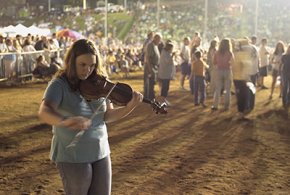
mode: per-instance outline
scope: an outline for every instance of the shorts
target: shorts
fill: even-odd
[[[267,66],[266,66],[259,68],[259,76],[266,77],[268,74]]]
[[[191,71],[191,68],[189,63],[185,62],[184,61],[181,65],[181,71],[182,75],[190,75]]]

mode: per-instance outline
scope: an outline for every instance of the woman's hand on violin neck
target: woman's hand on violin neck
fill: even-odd
[[[127,107],[132,108],[134,108],[135,107],[143,101],[143,94],[139,93],[141,92],[133,91],[132,95],[132,99],[131,99],[129,103],[128,101]]]
[[[93,122],[89,119],[81,116],[76,116],[74,117],[70,117],[66,119],[65,119],[60,123],[60,127],[61,126],[74,130],[87,130],[91,124]]]

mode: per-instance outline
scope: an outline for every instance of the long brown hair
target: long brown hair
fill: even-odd
[[[218,51],[219,53],[223,55],[228,52],[231,52],[232,50],[231,42],[230,39],[222,39],[219,46]]]
[[[273,54],[278,55],[279,55],[279,48],[281,45],[281,50],[282,48],[281,53],[282,55],[285,51],[284,44],[282,41],[278,41],[278,43],[277,43]]]
[[[80,39],[73,43],[66,53],[65,57],[64,58],[64,68],[59,71],[56,75],[56,77],[65,77],[69,83],[72,89],[75,90],[78,88],[79,82],[79,78],[77,77],[76,68],[76,58],[81,55],[87,54],[91,54],[96,56],[96,64],[95,71],[92,72],[92,74],[97,74],[106,76],[106,74],[103,67],[100,54],[97,48],[93,42],[87,39]]]

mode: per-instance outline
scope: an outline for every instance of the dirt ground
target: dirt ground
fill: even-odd
[[[207,99],[208,108],[196,107],[193,103],[193,96],[187,91],[178,91],[178,79],[172,82],[169,97],[171,104],[166,115],[156,115],[152,110],[149,104],[144,103],[126,118],[117,123],[108,124],[109,138],[112,154],[113,177],[112,190],[112,195],[177,195],[181,194],[200,195],[215,195],[219,194],[242,195],[252,194],[263,195],[285,195],[290,193],[290,123],[287,112],[282,109],[281,100],[278,96],[278,87],[273,99],[269,101],[269,90],[259,90],[256,95],[256,105],[254,111],[248,115],[249,121],[240,121],[235,119],[236,109],[235,96],[232,97],[232,108],[227,112],[217,111],[213,113],[210,109],[212,98]],[[64,194],[60,178],[55,167],[48,158],[52,134],[51,127],[40,122],[37,117],[37,111],[45,88],[47,83],[27,84],[15,87],[0,87],[0,161],[1,165],[0,178],[0,195],[19,195],[38,194],[47,195]],[[135,73],[130,80],[120,79],[120,82],[126,82],[136,89],[142,90],[142,78],[141,73]]]

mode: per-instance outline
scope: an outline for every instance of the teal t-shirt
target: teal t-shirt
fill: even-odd
[[[104,114],[106,111],[106,102],[104,98],[101,98],[97,100],[89,101],[85,100],[83,96],[77,91],[72,91],[65,79],[56,78],[50,82],[44,94],[44,100],[55,103],[59,112],[65,117],[80,116],[90,118],[97,109],[99,110],[92,120],[92,124],[84,133],[77,142],[74,147],[67,147],[73,140],[76,135],[79,131],[69,129],[64,127],[56,126],[51,127],[53,135],[50,153],[50,159],[55,162],[63,162],[78,163],[93,162],[102,159],[110,154],[110,150],[108,140],[107,127],[104,120]]]

